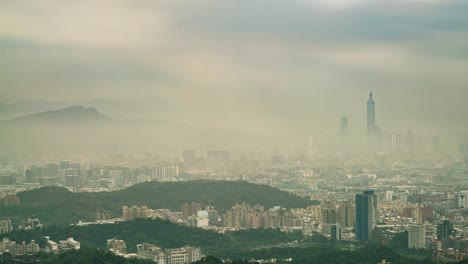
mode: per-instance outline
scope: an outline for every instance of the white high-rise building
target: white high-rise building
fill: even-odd
[[[411,225],[409,226],[408,243],[408,248],[425,248],[426,246],[426,230],[425,226],[421,225]]]
[[[198,211],[197,214],[197,227],[203,228],[204,227],[208,227],[209,225],[209,216],[207,211],[203,210],[204,211]]]

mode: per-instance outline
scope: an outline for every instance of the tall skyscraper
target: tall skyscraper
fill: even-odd
[[[374,92],[370,91],[369,96],[369,98],[367,102],[367,127],[368,145],[369,149],[374,151],[376,150],[380,150],[381,144],[380,132],[380,128],[376,125],[375,108],[375,102],[373,97],[373,93]]]
[[[374,192],[374,190],[368,190],[363,192],[360,194],[356,194],[355,198],[356,208],[355,236],[358,241],[369,241],[372,237],[372,232],[376,225],[377,205],[377,197]]]
[[[373,98],[373,93],[374,92],[370,91],[369,96],[369,98],[367,102],[367,133],[369,137],[370,137],[374,136],[375,130],[375,102]]]

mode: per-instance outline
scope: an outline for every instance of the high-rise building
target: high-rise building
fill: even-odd
[[[368,145],[371,150],[378,150],[380,147],[380,128],[376,125],[375,108],[375,102],[373,98],[373,94],[370,90],[369,97],[369,98],[367,102],[367,127]]]
[[[372,230],[376,227],[377,201],[377,197],[374,192],[374,190],[368,190],[363,192],[360,194],[356,194],[355,198],[356,208],[356,218],[355,229],[356,239],[360,241],[369,241],[372,237]]]
[[[145,219],[148,218],[149,208],[146,206],[140,206],[142,207],[137,206],[133,205],[135,206],[123,206],[122,209],[123,215],[122,219],[125,221],[131,221],[137,218],[141,218]]]
[[[327,224],[335,224],[337,221],[337,215],[336,217],[337,210],[337,206],[333,203],[327,203],[323,205],[322,206],[322,223]]]
[[[337,241],[341,241],[342,239],[342,230],[340,225],[339,224],[335,224],[331,226],[331,231],[330,229],[331,236],[331,240],[336,242]]]
[[[183,219],[187,220],[190,216],[197,216],[198,212],[201,211],[202,206],[201,205],[201,204],[194,202],[193,202],[189,204],[183,204],[182,207],[182,215]]]
[[[355,226],[355,209],[351,202],[343,202],[338,205],[337,219],[337,223],[339,223],[341,227],[346,228],[351,228]]]
[[[442,240],[454,234],[454,230],[453,225],[449,220],[444,220],[443,222],[437,225],[437,238],[438,240]]]
[[[426,246],[426,230],[425,226],[421,225],[411,225],[409,226],[408,237],[408,248],[414,248],[418,249],[427,247]]]
[[[106,210],[97,210],[95,213],[95,219],[98,221],[106,220],[110,220],[111,218],[111,212]]]

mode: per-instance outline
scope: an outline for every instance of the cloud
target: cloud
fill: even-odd
[[[463,1],[379,0],[305,1],[254,0],[226,1],[207,0],[192,2],[175,0],[147,1],[104,0],[64,1],[53,0],[35,1],[9,1],[0,2],[0,75],[2,100],[40,99],[73,102],[80,102],[103,98],[117,101],[133,102],[132,110],[109,107],[115,116],[138,116],[159,119],[175,119],[198,126],[234,128],[242,124],[248,129],[281,129],[291,127],[305,133],[320,129],[335,131],[340,115],[350,116],[350,126],[363,130],[364,124],[363,104],[369,87],[375,87],[382,127],[391,130],[406,129],[415,122],[424,127],[438,127],[436,123],[448,121],[444,105],[450,102],[450,112],[461,113],[450,117],[449,128],[458,127],[468,107],[458,100],[468,95],[466,91],[468,60],[466,51],[468,23],[468,4]],[[159,105],[152,107],[139,107],[139,103],[152,100]],[[431,94],[421,103],[419,95]],[[400,107],[395,112],[395,102]]]

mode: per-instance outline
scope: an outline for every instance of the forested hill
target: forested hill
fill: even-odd
[[[261,204],[267,209],[277,205],[287,208],[303,208],[311,204],[310,200],[264,185],[258,185],[245,182],[219,181],[189,181],[187,182],[149,182],[138,184],[122,190],[113,192],[85,193],[71,193],[66,188],[52,187],[47,187],[19,193],[21,202],[20,206],[0,208],[0,215],[37,216],[46,224],[56,224],[65,225],[79,221],[89,221],[94,219],[94,212],[99,209],[112,211],[113,216],[121,216],[121,209],[123,205],[146,205],[153,209],[166,208],[179,212],[183,203],[197,202],[203,205],[211,205],[222,212],[228,209],[236,203]]]
[[[301,232],[295,232],[287,233],[274,229],[258,229],[242,230],[234,232],[229,232],[225,234],[219,234],[213,231],[190,227],[182,226],[168,221],[147,219],[143,220],[139,219],[134,221],[128,221],[115,224],[91,225],[82,227],[78,226],[62,227],[52,227],[28,231],[20,230],[14,231],[7,234],[0,235],[0,239],[7,237],[14,241],[29,241],[33,239],[45,247],[44,236],[49,236],[53,241],[57,241],[72,237],[84,245],[102,248],[106,248],[106,243],[107,239],[114,238],[123,239],[127,245],[128,252],[136,252],[136,245],[144,242],[154,244],[164,248],[177,248],[188,245],[201,247],[205,253],[231,257],[234,256],[241,257],[241,251],[249,250],[252,248],[267,245],[276,245],[302,239],[303,237]]]
[[[213,231],[178,225],[167,221],[146,219],[110,224],[99,225],[60,227],[48,227],[41,229],[27,230],[16,230],[6,234],[0,235],[0,239],[6,237],[15,242],[35,240],[44,248],[46,242],[43,236],[48,236],[54,241],[60,240],[72,237],[79,241],[85,252],[77,252],[76,258],[86,258],[81,262],[73,261],[73,263],[123,263],[117,259],[106,262],[99,260],[110,256],[102,255],[106,252],[96,252],[98,259],[86,259],[93,255],[91,247],[106,248],[106,240],[112,238],[123,239],[127,245],[128,252],[136,252],[136,245],[144,242],[154,244],[164,248],[176,248],[188,245],[201,247],[203,253],[225,259],[285,259],[292,258],[292,263],[325,263],[348,264],[362,263],[367,264],[379,263],[384,259],[391,263],[410,264],[431,263],[431,251],[402,249],[408,245],[395,238],[386,246],[371,244],[364,245],[351,244],[349,240],[339,244],[331,243],[323,236],[317,235],[310,237],[304,237],[301,232],[291,232],[287,233],[272,229],[256,229],[242,230],[220,234]],[[58,260],[65,258],[69,260],[70,255],[52,257],[54,261],[44,261],[44,263],[72,263]],[[276,262],[280,263],[291,263],[289,262]]]

